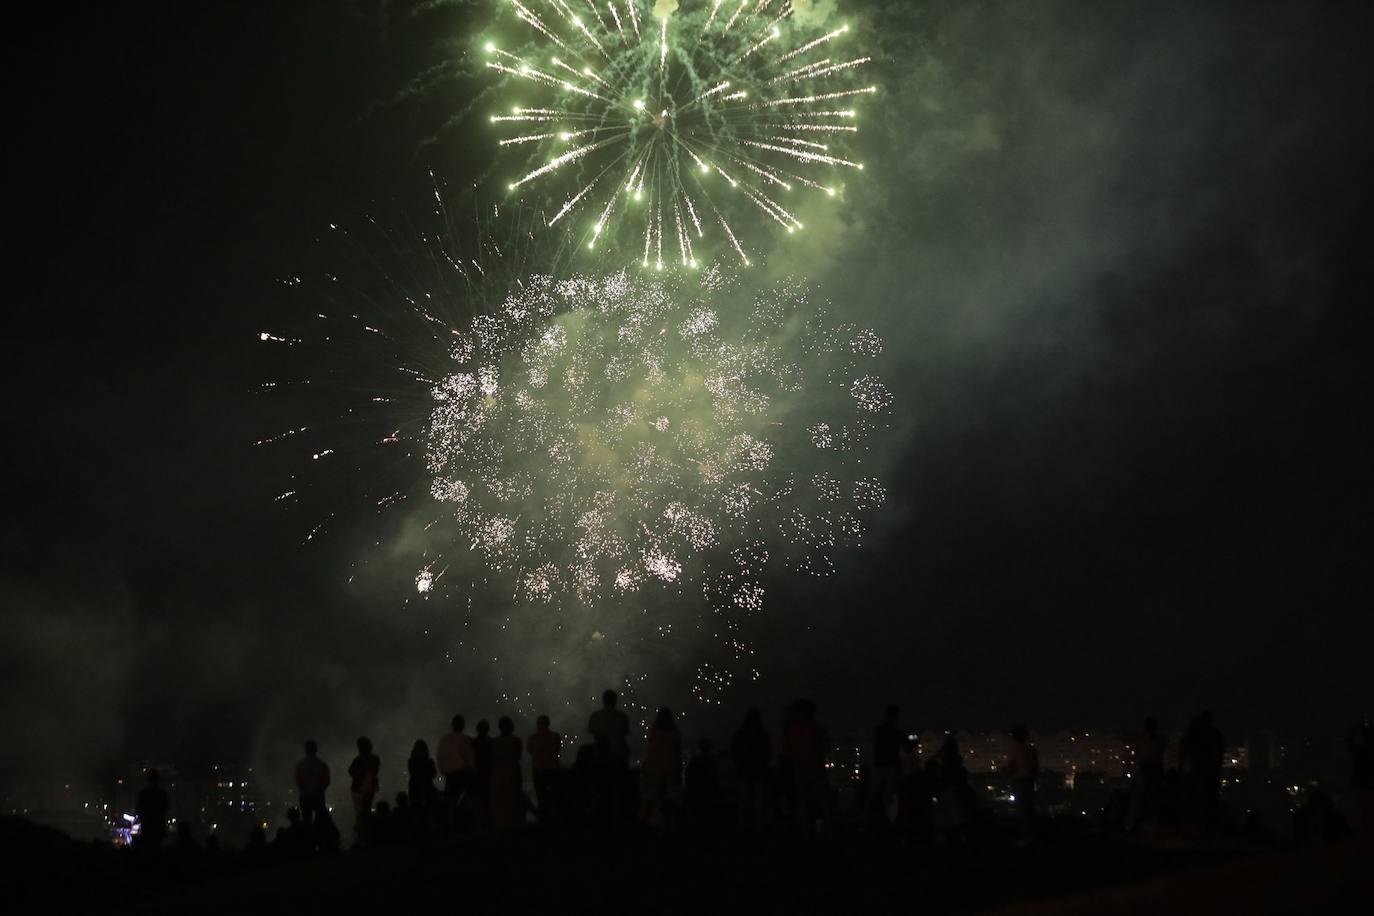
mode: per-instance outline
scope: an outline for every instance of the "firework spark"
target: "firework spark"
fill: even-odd
[[[846,170],[861,170],[863,165],[831,149],[856,133],[855,111],[847,105],[877,91],[854,83],[868,56],[843,49],[850,29],[844,24],[820,35],[793,21],[791,0],[700,0],[650,6],[643,0],[613,0],[584,9],[560,0],[537,4],[508,0],[503,5],[519,20],[522,38],[509,51],[495,40],[485,42],[486,65],[516,85],[533,89],[538,106],[516,105],[489,118],[494,125],[524,131],[498,141],[503,148],[530,150],[527,170],[509,182],[510,191],[524,193],[542,181],[565,181],[561,202],[555,194],[546,226],[569,225],[574,240],[590,249],[613,244],[632,250],[642,267],[698,267],[726,248],[746,266],[751,260],[738,228],[747,214],[789,234],[803,229],[794,196],[806,192],[835,196]]]

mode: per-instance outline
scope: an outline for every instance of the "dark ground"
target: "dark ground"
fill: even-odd
[[[207,870],[203,858],[189,865],[170,855],[154,870],[106,847],[82,846],[10,818],[3,826],[19,912],[55,912],[117,908],[149,913],[212,913],[362,911],[590,912],[997,913],[1345,914],[1374,912],[1374,848],[1345,845],[1282,852],[1258,851],[1229,843],[1144,844],[1086,834],[1051,836],[1028,850],[999,845],[968,848],[917,846],[874,833],[824,837],[684,833],[665,839],[637,831],[572,838],[534,832],[452,847],[390,848],[255,866],[233,854]]]

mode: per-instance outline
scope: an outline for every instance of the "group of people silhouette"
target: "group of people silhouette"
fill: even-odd
[[[830,738],[813,701],[799,698],[788,707],[776,746],[759,709],[749,708],[723,753],[703,739],[688,759],[673,711],[660,707],[649,726],[637,773],[631,768],[631,724],[614,690],[607,690],[586,725],[589,742],[577,747],[570,765],[564,760],[565,740],[544,714],[522,741],[510,716],[498,718],[495,736],[484,718],[469,735],[465,716],[455,714],[432,755],[427,741],[415,740],[406,763],[407,782],[393,805],[382,799],[382,763],[369,738],[360,737],[347,772],[355,843],[363,847],[520,829],[528,822],[574,828],[591,823],[640,822],[658,832],[672,832],[686,823],[733,824],[747,833],[784,825],[806,832],[825,830],[841,818],[829,771]],[[928,842],[967,843],[977,827],[978,801],[957,738],[947,733],[938,751],[923,761],[894,704],[872,730],[871,753],[861,773],[848,816]],[[1224,740],[1209,711],[1195,716],[1178,742],[1176,768],[1167,766],[1168,741],[1149,717],[1135,741],[1129,789],[1120,794],[1119,825],[1128,834],[1162,821],[1214,830],[1221,816]],[[288,853],[338,849],[343,843],[327,800],[333,778],[313,739],[307,740],[293,776],[298,800],[272,845]],[[1042,775],[1039,754],[1027,727],[1012,727],[1009,750],[997,768],[1007,787],[1018,843],[1033,843],[1037,833],[1037,786]],[[1359,832],[1374,835],[1374,728],[1367,721],[1349,736]],[[170,803],[152,769],[137,800],[140,847],[157,848],[165,840]],[[256,830],[248,851],[265,847],[266,834]],[[526,795],[523,765],[527,757],[534,800]]]

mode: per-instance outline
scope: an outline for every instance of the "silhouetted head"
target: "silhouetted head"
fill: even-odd
[[[490,731],[490,723],[484,719],[477,722],[476,729],[478,736],[487,736]]]
[[[751,727],[757,726],[762,727],[762,716],[759,707],[751,707],[746,711],[745,724]]]
[[[364,736],[357,739],[356,746],[360,754],[369,754],[372,750],[372,743],[369,738]]]
[[[1012,736],[1015,741],[1019,743],[1023,743],[1027,741],[1029,736],[1029,732],[1025,725],[1021,724],[1016,724],[1012,730]]]
[[[1214,718],[1212,710],[1208,709],[1199,714],[1198,720],[1201,726],[1206,727],[1211,727],[1214,722]]]
[[[396,807],[398,811],[403,810],[409,807],[409,795],[404,791],[399,791],[396,796]]]
[[[460,733],[464,730],[466,722],[464,716],[460,714],[453,716],[451,721],[451,725],[453,732]]]
[[[943,758],[956,760],[961,759],[961,755],[958,743],[954,735],[951,734],[946,736],[940,752]]]
[[[604,708],[615,708],[618,700],[618,696],[615,690],[611,689],[607,689],[603,694],[602,700]]]
[[[514,722],[509,716],[501,716],[498,721],[498,730],[501,735],[506,736],[513,734],[514,728]]]
[[[550,727],[550,716],[542,714],[537,717],[536,724],[537,730],[542,731],[547,731]]]
[[[899,717],[900,713],[900,708],[895,704],[887,706],[885,713],[886,721],[889,723],[895,723]]]
[[[668,707],[662,707],[658,709],[654,723],[654,728],[671,730],[675,727],[672,712]]]
[[[318,749],[317,742],[313,739],[307,739],[304,743],[304,753],[308,756],[312,757],[316,756]]]
[[[427,744],[424,740],[418,740],[414,743],[410,757],[413,760],[422,760],[429,757],[429,750]]]
[[[1157,734],[1158,728],[1157,720],[1151,716],[1144,719],[1144,729],[1146,734],[1152,736]]]
[[[289,824],[294,827],[300,824],[302,816],[300,810],[295,807],[289,807],[286,813]]]
[[[145,774],[147,784],[151,786],[157,786],[161,780],[158,771],[154,768],[149,768]]]

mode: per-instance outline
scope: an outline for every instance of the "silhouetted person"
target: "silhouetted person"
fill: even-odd
[[[1167,747],[1167,739],[1159,733],[1157,721],[1152,717],[1147,717],[1144,722],[1144,729],[1136,744],[1131,784],[1131,795],[1128,812],[1124,826],[1127,832],[1133,832],[1138,829],[1145,819],[1157,815],[1163,793],[1165,756]]]
[[[272,844],[273,850],[281,858],[293,858],[308,852],[313,844],[308,838],[308,829],[304,824],[302,811],[295,807],[287,808],[287,825],[278,829]]]
[[[694,817],[700,819],[713,817],[716,811],[719,788],[719,772],[713,742],[709,739],[701,739],[696,752],[687,764],[685,777],[688,809]]]
[[[561,735],[551,730],[549,716],[540,714],[537,719],[535,732],[526,738],[526,747],[530,758],[538,815],[541,821],[546,820],[554,810],[556,789],[560,769]]]
[[[156,853],[161,847],[167,832],[167,824],[170,802],[166,793],[160,785],[160,776],[156,769],[151,768],[145,773],[146,784],[136,797],[135,812],[140,827],[136,845],[147,852]]]
[[[948,734],[939,752],[927,762],[927,776],[935,801],[934,820],[940,837],[948,841],[963,842],[967,840],[967,829],[973,815],[973,794],[969,784],[969,775],[956,739]]]
[[[1318,845],[1346,840],[1350,834],[1349,825],[1337,810],[1331,797],[1319,789],[1314,788],[1308,794],[1302,805],[1294,812],[1294,838],[1297,845]]]
[[[761,824],[766,804],[766,794],[772,756],[772,743],[758,708],[750,708],[741,726],[736,731],[731,742],[731,753],[738,784],[739,821],[742,826],[750,830],[757,829]]]
[[[522,751],[521,741],[514,734],[514,723],[511,718],[504,716],[498,720],[499,735],[491,741],[491,762],[490,795],[492,827],[509,831],[524,824],[524,801],[520,762]]]
[[[784,734],[784,751],[791,764],[801,825],[808,829],[814,827],[827,811],[829,799],[829,787],[826,779],[825,764],[829,746],[828,733],[816,720],[816,706],[811,700],[797,700],[793,717]]]
[[[473,809],[478,826],[486,827],[490,819],[490,787],[492,767],[492,739],[490,733],[490,724],[486,719],[478,720],[476,734],[472,740],[474,760],[472,780]]]
[[[1360,837],[1366,842],[1374,840],[1374,724],[1367,719],[1349,735],[1347,743],[1352,758],[1352,770],[1351,783],[1355,796]]]
[[[306,828],[312,828],[321,813],[327,811],[325,793],[330,784],[330,771],[328,765],[317,756],[318,748],[314,739],[307,739],[304,744],[304,756],[297,764],[295,770],[295,783],[297,788],[301,819]]]
[[[382,800],[376,803],[375,808],[369,815],[368,829],[369,843],[378,846],[387,846],[392,844],[395,838],[396,830],[396,819],[391,807],[386,801]]]
[[[437,767],[430,755],[427,743],[418,739],[414,744],[407,762],[409,800],[418,819],[427,818],[437,797],[437,791],[434,784],[437,774]]]
[[[602,813],[617,814],[621,813],[629,762],[629,751],[628,744],[629,722],[626,714],[617,708],[618,697],[615,691],[608,689],[603,694],[603,706],[589,717],[588,727],[596,752],[599,775],[598,791]]]
[[[380,759],[373,753],[371,740],[366,737],[359,737],[356,743],[358,754],[351,763],[348,772],[351,778],[351,792],[355,816],[355,831],[360,842],[367,842],[370,838],[368,834],[369,818],[374,800],[379,788]]]
[[[191,825],[188,821],[182,820],[177,823],[175,832],[176,836],[171,848],[172,855],[175,871],[184,877],[193,874],[201,863],[202,852],[193,835]]]
[[[870,771],[869,800],[885,817],[891,817],[891,808],[899,789],[901,777],[901,754],[908,742],[906,732],[898,723],[900,712],[898,705],[889,705],[886,710],[884,720],[873,729],[873,757]]]
[[[670,826],[673,805],[681,785],[682,771],[682,748],[681,737],[670,708],[662,707],[658,711],[648,734],[647,746],[642,770],[644,794],[641,805],[641,817],[655,827],[666,828]]]
[[[1031,740],[1026,726],[1018,724],[1012,730],[1012,743],[1006,763],[1006,770],[1012,790],[1014,810],[1022,832],[1022,841],[1029,841],[1033,835],[1036,794],[1036,780],[1039,774],[1039,758],[1037,750]]]
[[[341,842],[340,832],[328,809],[319,814],[314,825],[313,838],[315,844],[319,851],[326,853],[336,853],[340,850]]]
[[[1180,748],[1191,786],[1197,820],[1207,828],[1214,827],[1220,811],[1220,783],[1225,745],[1224,737],[1214,724],[1212,712],[1208,710],[1194,717],[1181,740]]]
[[[243,862],[250,867],[261,867],[269,862],[269,848],[267,842],[266,831],[259,825],[255,825],[250,831],[247,844],[243,854]]]
[[[437,748],[437,769],[444,779],[444,786],[447,830],[455,828],[464,796],[470,790],[474,772],[475,760],[472,739],[464,733],[465,719],[462,715],[455,715],[451,721],[451,730],[440,737]]]

